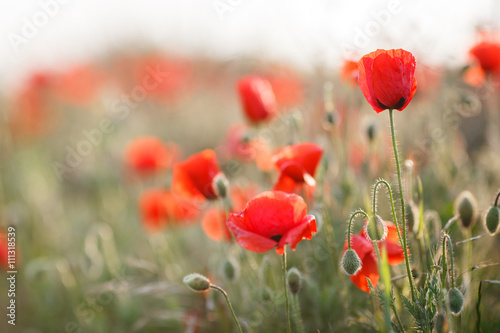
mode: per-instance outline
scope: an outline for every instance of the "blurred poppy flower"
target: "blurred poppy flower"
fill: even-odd
[[[174,164],[173,171],[172,188],[173,192],[185,197],[189,197],[195,199],[215,199],[217,196],[213,184],[214,177],[221,172],[215,152],[210,149],[208,149],[193,155],[184,161]]]
[[[369,278],[375,288],[379,279],[379,274],[376,255],[371,241],[367,238],[365,228],[363,228],[359,234],[351,236],[351,247],[358,255],[362,262],[361,268],[356,274],[351,276],[351,281],[362,291],[369,293],[369,287],[366,278]],[[404,261],[404,255],[403,250],[399,243],[396,226],[390,222],[385,222],[388,229],[387,236],[383,242],[386,247],[388,258],[389,265],[398,265]],[[344,254],[348,247],[348,245],[346,241],[344,248]],[[378,242],[379,250],[382,246],[382,242]]]
[[[159,138],[151,136],[147,136],[134,139],[128,144],[125,151],[125,160],[130,169],[141,175],[148,175],[156,173],[171,167],[174,161],[178,158],[180,150],[176,144],[172,143],[163,143]]]
[[[287,146],[276,153],[273,157],[274,164],[280,170],[280,176],[273,189],[277,191],[294,192],[296,188],[304,184],[311,188],[314,188],[316,184],[314,177],[316,170],[323,153],[323,149],[315,144],[311,143],[300,143],[293,145]]]
[[[56,77],[54,87],[55,93],[62,101],[84,107],[91,104],[105,83],[106,77],[103,72],[102,72],[92,65],[79,65],[69,69]]]
[[[248,250],[261,253],[268,251],[276,247],[276,252],[281,255],[284,251],[284,245],[289,244],[293,251],[302,239],[310,239],[317,230],[315,217],[312,215],[307,215],[307,207],[305,202],[300,196],[279,191],[268,191],[260,194],[248,202],[246,208],[239,213],[231,213],[226,223],[228,227],[235,235],[239,245]]]
[[[269,81],[262,77],[252,75],[244,77],[238,81],[237,87],[244,113],[251,122],[257,123],[268,120],[274,116],[277,111],[276,99],[271,85]]]
[[[266,75],[272,87],[275,97],[277,106],[281,108],[289,109],[302,103],[303,99],[303,84],[301,78],[289,68],[280,66],[273,68],[272,73]]]
[[[199,208],[192,202],[184,198],[178,196],[165,189],[159,188],[153,188],[143,191],[139,198],[139,208],[143,224],[149,231],[157,231],[165,227],[171,222],[184,223],[194,220],[199,214]]]
[[[481,32],[481,41],[472,47],[469,51],[470,56],[474,59],[475,63],[464,71],[463,78],[466,83],[473,86],[480,86],[484,83],[488,75],[492,76],[496,80],[500,80],[500,40],[496,34],[485,32]]]
[[[2,268],[6,270],[9,270],[8,257],[8,240],[7,236],[2,232],[4,231],[0,231],[0,268]]]
[[[208,237],[216,241],[231,241],[231,234],[225,223],[227,218],[226,213],[224,209],[213,208],[209,208],[205,213],[202,219],[201,225],[203,230]]]
[[[244,161],[250,161],[254,156],[254,151],[252,147],[252,138],[247,136],[247,129],[245,125],[240,124],[236,124],[229,127],[226,134],[226,138],[220,149],[224,155],[228,159],[235,158]]]
[[[416,62],[414,56],[409,52],[401,49],[393,50],[383,50],[379,49],[362,57],[358,63],[359,73],[358,84],[366,99],[377,113],[381,112],[387,109],[396,109],[402,112],[411,100],[417,88],[417,82],[414,75],[416,66]]]
[[[258,186],[253,183],[249,183],[248,185],[242,186],[235,185],[230,187],[230,197],[232,204],[232,211],[237,212],[244,210],[246,206],[247,202],[257,195],[258,191]]]
[[[356,85],[358,82],[358,74],[359,72],[358,67],[358,63],[354,61],[349,60],[345,60],[341,68],[340,73],[340,77],[343,82],[347,82],[348,83],[352,86]]]
[[[9,125],[11,126],[13,134],[25,136],[33,136],[42,135],[49,131],[50,127],[54,124],[54,108],[50,107],[51,96],[54,84],[54,74],[47,72],[36,72],[31,75],[20,91],[15,94],[11,111],[9,115]]]

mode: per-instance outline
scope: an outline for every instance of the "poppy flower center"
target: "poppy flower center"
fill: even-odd
[[[281,240],[282,236],[283,235],[274,235],[269,238],[275,241],[278,242]]]

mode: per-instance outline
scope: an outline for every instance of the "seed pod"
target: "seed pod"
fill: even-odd
[[[293,267],[288,271],[287,275],[288,285],[290,290],[292,294],[296,294],[300,291],[302,283],[303,278],[300,272],[297,268]]]
[[[498,229],[500,222],[500,210],[498,206],[492,206],[489,210],[485,217],[484,221],[486,229],[492,236],[495,235],[498,230]]]
[[[341,266],[344,271],[347,275],[354,275],[361,269],[361,265],[362,263],[357,253],[352,249],[348,249],[344,254],[344,255],[341,262]]]
[[[476,223],[477,219],[477,203],[475,197],[468,191],[463,191],[458,197],[455,202],[455,215],[457,215],[460,222],[463,228],[467,229],[472,227]]]
[[[192,273],[184,277],[183,282],[188,288],[195,292],[201,292],[205,291],[209,289],[211,284],[208,278],[200,274],[196,273]]]
[[[229,182],[226,177],[222,172],[219,172],[213,179],[212,186],[214,190],[218,197],[222,198],[226,198],[228,190],[229,186]]]
[[[386,224],[383,219],[379,216],[378,215],[374,215],[369,219],[365,226],[365,229],[367,237],[370,241],[380,241],[384,240],[388,232]]]
[[[461,312],[464,302],[464,297],[462,293],[456,288],[453,288],[449,290],[448,294],[450,305],[450,309],[452,313],[457,315]]]

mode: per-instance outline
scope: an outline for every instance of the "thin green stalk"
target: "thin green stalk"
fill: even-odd
[[[283,284],[285,296],[286,317],[287,319],[287,333],[291,333],[291,325],[289,313],[289,301],[288,297],[287,280],[287,264],[286,251],[286,247],[285,245],[284,250],[282,257],[282,262],[283,280]]]
[[[406,332],[403,325],[397,312],[395,305],[393,303],[392,308],[392,309],[396,318],[398,324],[400,328],[401,332],[405,333]]]
[[[298,296],[297,294],[293,294],[292,299],[293,297],[293,302],[294,310],[295,314],[296,324],[298,328],[299,332],[304,333],[304,332],[301,315],[300,311],[300,307],[298,301]]]
[[[411,271],[407,245],[407,239],[405,207],[404,196],[399,158],[398,150],[396,144],[395,129],[393,117],[393,110],[389,109],[391,131],[392,141],[396,164],[398,177],[398,181],[400,193],[402,216],[402,223],[403,231],[402,229],[403,237],[403,249],[408,278],[410,286],[412,298],[414,302],[416,297],[415,292],[415,288]]]
[[[479,284],[478,291],[478,297],[476,307],[477,320],[476,323],[476,332],[480,333],[481,331],[481,323],[480,325],[481,319],[480,305],[482,294],[482,279]]]
[[[450,253],[451,271],[450,275],[451,277],[451,289],[455,288],[454,267],[454,253],[451,238],[447,233],[443,237],[442,251],[443,251],[442,257],[443,259],[442,267],[443,271],[443,275],[442,288],[445,289],[445,283],[447,270],[446,253],[446,241],[448,241],[448,248]]]
[[[496,196],[495,203],[495,204],[493,205],[498,206],[500,197],[500,191],[499,191]]]
[[[381,281],[384,286],[383,296],[384,298],[383,306],[384,312],[384,320],[387,332],[391,332],[391,324],[389,307],[390,299],[390,280],[386,273],[388,273],[389,270],[386,251],[384,251],[384,261],[382,261],[381,255],[378,246],[377,241],[372,241],[372,244],[377,256],[379,273],[382,278]]]
[[[351,249],[351,240],[352,226],[352,222],[355,216],[359,215],[360,214],[365,216],[368,221],[369,218],[367,214],[367,213],[361,210],[355,211],[357,212],[352,213],[348,223],[347,235],[348,245],[348,249]]]
[[[221,294],[222,293],[226,300],[227,304],[229,308],[233,318],[237,326],[240,333],[243,333],[241,326],[236,316],[233,308],[231,304],[228,296],[224,289],[215,285],[211,284],[210,287],[211,288],[218,290]]]

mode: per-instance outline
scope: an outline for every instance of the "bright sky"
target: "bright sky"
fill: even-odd
[[[120,48],[125,44],[151,46],[184,54],[207,54],[223,60],[235,59],[243,55],[252,54],[293,63],[309,69],[319,62],[335,68],[343,57],[355,52],[359,56],[379,48],[404,48],[414,53],[416,57],[434,63],[459,64],[467,59],[467,50],[475,40],[475,27],[480,24],[498,24],[500,20],[500,0],[459,1],[455,0],[318,0],[314,1],[294,0],[134,0],[26,0],[20,1],[0,0],[0,86],[16,81],[31,69],[39,67],[57,67],[65,63],[82,61]]]

